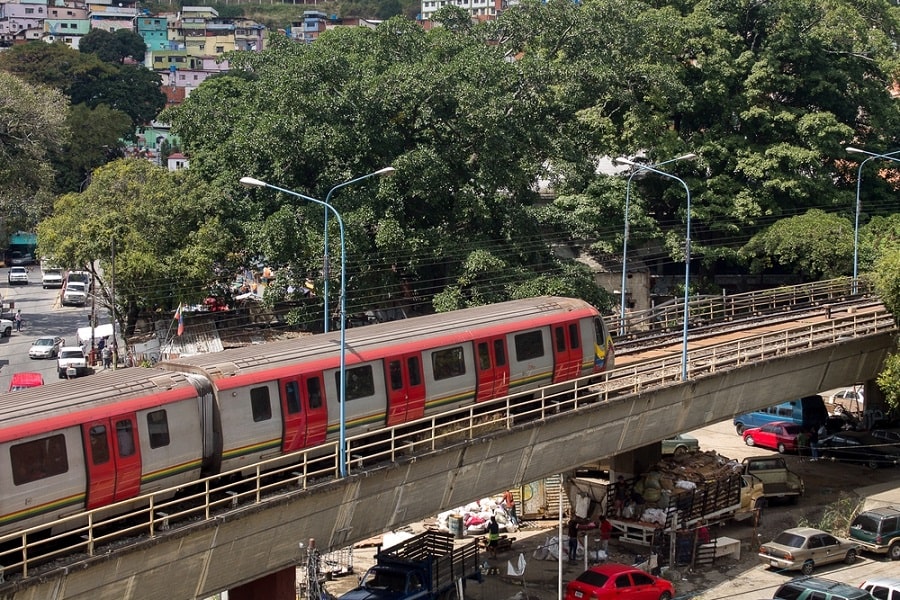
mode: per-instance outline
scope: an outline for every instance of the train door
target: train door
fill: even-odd
[[[420,353],[409,353],[388,358],[384,361],[386,373],[388,403],[387,414],[387,425],[394,425],[424,417],[425,401],[425,388],[422,373]]]
[[[553,326],[554,368],[553,383],[575,378],[579,375],[582,361],[582,346],[578,320]]]
[[[141,462],[136,423],[136,415],[132,414],[97,420],[81,425],[87,455],[86,465],[88,477],[88,490],[86,507],[90,509],[109,504],[135,496],[139,493],[141,478]]]
[[[509,390],[510,369],[507,359],[506,344],[504,335],[477,341],[476,347],[478,367],[476,401],[481,401],[506,395]]]
[[[281,397],[283,420],[283,438],[282,451],[286,453],[298,450],[324,442],[326,436],[328,416],[324,399],[321,373],[313,375],[303,375],[281,381]]]

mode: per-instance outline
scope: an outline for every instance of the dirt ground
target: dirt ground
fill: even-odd
[[[684,598],[693,597],[709,600],[771,598],[778,585],[798,574],[772,571],[760,564],[756,551],[760,543],[767,541],[784,529],[802,524],[840,532],[846,530],[846,520],[861,504],[858,489],[878,483],[894,483],[900,489],[900,469],[880,469],[876,471],[839,463],[807,461],[797,456],[787,456],[788,464],[805,479],[806,493],[797,505],[767,507],[757,529],[751,524],[728,523],[711,527],[712,537],[728,537],[740,540],[740,559],[720,556],[710,566],[694,569],[680,565],[664,574],[674,582],[677,596]],[[576,564],[535,558],[535,553],[558,535],[558,523],[554,521],[530,521],[509,537],[515,538],[511,549],[492,559],[484,555],[485,574],[483,583],[469,582],[466,595],[469,600],[506,600],[510,599],[553,600],[560,598],[566,583],[579,575],[585,568],[584,560]],[[888,561],[882,556],[862,555],[854,565],[830,565],[817,569],[816,575],[858,585],[873,575],[896,576],[900,564]],[[715,425],[690,434],[701,439],[701,449],[716,448],[719,453],[739,460],[748,455],[767,454],[766,450],[745,447],[728,423]],[[371,564],[376,548],[372,546],[354,548],[354,574],[337,578],[324,584],[328,593],[337,596],[354,587],[357,578]],[[649,548],[614,541],[610,543],[610,561],[634,565],[637,556],[648,557]],[[526,565],[524,578],[507,575],[507,563],[517,564],[519,553],[523,555]],[[422,531],[423,523],[411,527],[412,532]]]

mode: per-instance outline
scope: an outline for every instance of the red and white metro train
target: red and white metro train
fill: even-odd
[[[162,362],[151,368],[121,369],[2,395],[0,406],[0,535],[155,491],[186,485],[201,477],[254,465],[258,462],[339,438],[340,333],[335,332]],[[399,424],[459,407],[610,369],[614,359],[612,339],[596,308],[580,300],[558,297],[538,297],[346,330],[346,375],[345,432],[348,436]]]

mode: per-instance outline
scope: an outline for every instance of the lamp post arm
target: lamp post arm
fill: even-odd
[[[900,150],[893,151],[883,154],[879,154],[853,147],[847,147],[846,151],[850,153],[858,153],[867,155],[867,157],[861,161],[858,167],[856,197],[854,228],[854,244],[853,267],[852,290],[854,294],[857,292],[858,279],[858,261],[859,239],[859,222],[861,210],[861,180],[862,170],[865,164],[871,160],[876,159],[883,159],[895,162],[900,162],[900,160],[894,156],[900,154]]]
[[[630,235],[630,222],[629,218],[630,210],[630,189],[632,180],[638,173],[681,160],[697,158],[695,154],[690,153],[651,165],[641,165],[630,160],[616,159],[612,162],[618,162],[636,167],[632,170],[626,184],[626,195],[624,215],[623,249],[622,256],[622,277],[620,295],[621,306],[620,307],[620,316],[619,333],[623,336],[625,329],[625,305],[626,285],[627,263],[627,248]]]

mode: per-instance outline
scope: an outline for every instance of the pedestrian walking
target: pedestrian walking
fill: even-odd
[[[516,508],[516,504],[513,496],[511,490],[506,490],[503,495],[503,503],[504,503],[506,512],[508,513],[510,522],[515,526],[519,525]]]
[[[21,331],[22,322],[22,318],[21,309],[19,309],[16,314],[14,318],[16,331]]]
[[[497,551],[500,537],[499,530],[499,525],[495,516],[492,516],[488,528],[488,549],[490,554],[493,558],[497,558]]]
[[[575,562],[577,559],[578,535],[578,520],[576,517],[572,517],[569,521],[568,526],[568,558],[570,562]]]
[[[608,557],[608,549],[613,527],[610,521],[604,515],[600,515],[600,534],[601,548]]]

